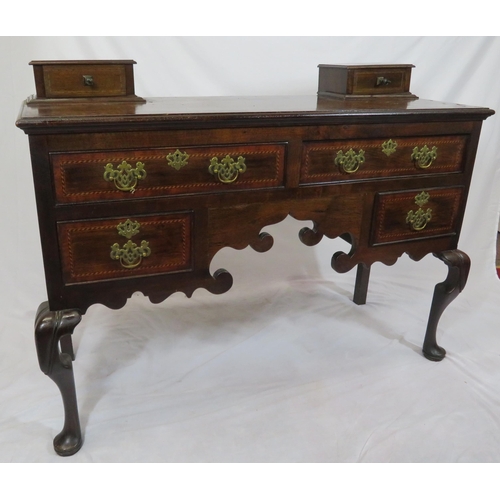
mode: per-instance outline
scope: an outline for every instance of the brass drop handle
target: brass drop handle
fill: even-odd
[[[365,161],[364,152],[361,148],[357,154],[351,147],[348,152],[344,154],[342,150],[339,150],[335,159],[335,165],[339,167],[346,173],[350,174],[355,173],[364,162]]]
[[[117,224],[118,235],[126,237],[128,241],[120,247],[120,243],[114,243],[111,247],[110,257],[114,260],[119,260],[121,266],[127,269],[131,269],[139,266],[144,258],[151,256],[151,250],[148,242],[144,240],[138,245],[130,240],[135,235],[139,233],[140,223],[131,221],[129,218],[127,221]]]
[[[104,179],[109,182],[113,181],[118,190],[126,192],[134,193],[139,180],[145,178],[147,174],[145,168],[145,164],[141,162],[137,162],[135,168],[130,165],[127,161],[123,160],[115,169],[112,163],[105,164]]]
[[[147,241],[143,240],[139,246],[130,240],[120,248],[120,244],[116,243],[112,245],[110,255],[113,260],[119,260],[122,267],[129,269],[137,267],[141,264],[143,258],[147,257],[151,254],[151,250]]]
[[[94,82],[93,77],[92,75],[82,75],[83,77],[83,84],[86,86],[94,86]]]
[[[430,150],[426,144],[420,149],[417,147],[414,148],[410,159],[414,162],[417,167],[424,169],[430,167],[433,162],[437,157],[437,147],[433,146]]]
[[[387,79],[386,77],[380,76],[378,76],[375,85],[377,87],[384,85],[388,85],[392,83],[391,80]]]
[[[428,222],[432,219],[432,209],[428,208],[424,211],[421,207],[429,201],[430,195],[424,191],[415,197],[415,202],[419,207],[417,211],[411,210],[407,213],[406,223],[410,225],[411,229],[418,231],[422,230],[426,227]]]
[[[236,181],[239,175],[245,172],[247,168],[245,162],[245,158],[241,156],[238,157],[236,161],[227,154],[219,163],[218,157],[213,157],[208,168],[209,173],[213,175],[221,182],[227,184]]]

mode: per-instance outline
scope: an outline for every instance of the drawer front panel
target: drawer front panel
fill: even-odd
[[[75,65],[70,64],[62,65],[44,66],[44,77],[45,93],[47,98],[70,98],[93,97],[102,97],[125,96],[127,93],[125,65],[85,65],[81,64]]]
[[[347,181],[345,180],[401,176],[448,172],[460,172],[463,168],[467,137],[463,135],[456,136],[403,138],[314,142],[304,143],[300,182],[304,184],[323,182]]]
[[[455,234],[457,230],[458,217],[461,204],[463,191],[462,187],[434,189],[428,189],[399,192],[379,193],[376,198],[371,241],[373,245],[438,236]]]
[[[252,145],[166,148],[136,151],[113,151],[89,153],[55,153],[51,155],[56,193],[56,198],[59,203],[123,199],[191,193],[196,193],[276,187],[283,186],[285,150],[285,144],[260,144]]]
[[[192,217],[190,213],[177,214],[59,223],[58,230],[64,282],[68,284],[182,271],[191,269],[191,235]]]
[[[407,92],[409,88],[410,72],[408,69],[387,69],[376,68],[372,69],[364,70],[359,69],[352,72],[352,94],[373,95],[380,95]]]

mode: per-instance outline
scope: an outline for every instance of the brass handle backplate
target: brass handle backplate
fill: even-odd
[[[115,169],[112,163],[108,163],[105,167],[104,178],[107,181],[113,181],[117,189],[122,191],[134,193],[138,180],[145,178],[147,174],[146,172],[144,163],[140,162],[136,162],[136,167],[134,168],[124,160]]]
[[[138,222],[134,222],[129,219],[128,220],[117,225],[118,234],[128,239],[126,243],[120,247],[120,243],[114,243],[111,247],[110,257],[114,260],[119,260],[121,266],[127,269],[131,269],[139,266],[143,259],[151,255],[151,250],[148,242],[143,239],[139,245],[131,241],[131,237],[139,233],[140,224]]]
[[[415,197],[415,202],[419,207],[419,209],[415,211],[411,210],[407,213],[406,222],[413,230],[418,231],[422,230],[426,227],[428,222],[432,219],[432,209],[428,208],[424,211],[421,207],[429,201],[430,195],[424,191]]]
[[[335,165],[339,167],[346,173],[355,173],[364,162],[365,161],[364,152],[361,148],[357,154],[351,147],[348,152],[344,154],[342,150],[338,151],[337,155],[335,159]]]
[[[209,172],[217,178],[221,183],[233,183],[238,177],[238,176],[246,171],[245,157],[239,156],[236,161],[227,154],[220,162],[217,157],[213,157],[208,168]]]
[[[411,160],[415,162],[416,165],[420,168],[425,169],[431,166],[432,162],[437,158],[437,147],[433,146],[430,150],[426,144],[420,149],[417,147],[414,148],[411,156]]]

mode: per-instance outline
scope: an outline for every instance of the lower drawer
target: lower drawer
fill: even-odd
[[[62,265],[63,279],[66,284],[87,282],[190,270],[192,266],[191,251],[192,213],[177,213],[148,216],[79,221],[75,222],[63,222],[58,224],[58,231]]]
[[[458,230],[459,216],[463,193],[463,187],[455,187],[381,193],[377,194],[375,204],[371,240],[372,246],[381,244],[455,234]]]

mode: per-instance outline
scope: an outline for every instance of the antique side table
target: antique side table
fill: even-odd
[[[72,366],[74,358],[71,335],[89,306],[98,302],[115,309],[122,307],[134,292],[141,291],[157,304],[178,290],[190,296],[199,286],[217,294],[230,290],[233,277],[223,268],[211,275],[208,268],[214,255],[223,247],[243,248],[249,245],[260,253],[272,247],[272,237],[260,229],[291,216],[315,225],[301,230],[298,237],[305,245],[315,245],[324,237],[341,237],[351,243],[351,251],[334,253],[331,263],[334,270],[344,272],[358,266],[353,299],[358,305],[366,302],[370,266],[377,261],[391,266],[404,252],[417,261],[431,252],[449,267],[447,279],[436,285],[423,345],[423,356],[434,361],[442,360],[446,351],[436,343],[436,330],[440,315],[465,286],[470,264],[468,255],[457,249],[482,123],[493,111],[489,109],[422,100],[409,92],[411,65],[365,66],[320,65],[318,95],[303,96],[188,98],[141,98],[134,95],[133,61],[33,61],[37,94],[23,104],[17,124],[29,137],[48,298],[39,308],[35,323],[35,338],[40,368],[59,386],[65,409],[64,429],[54,440],[55,451],[62,456],[77,453],[82,443]]]

